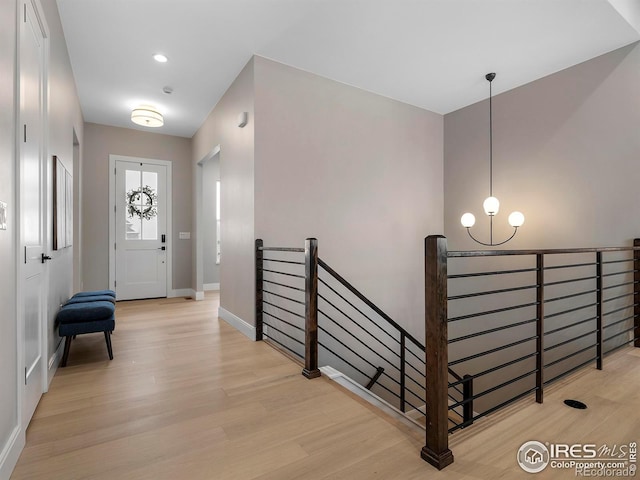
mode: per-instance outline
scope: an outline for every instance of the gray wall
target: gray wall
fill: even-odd
[[[194,165],[220,144],[220,175],[222,183],[222,221],[221,307],[249,323],[254,324],[254,238],[261,237],[270,245],[302,246],[306,237],[319,237],[322,258],[339,267],[344,275],[413,332],[423,332],[422,238],[430,231],[442,229],[442,148],[442,116],[254,56],[193,138],[193,157]],[[241,111],[249,111],[249,124],[242,130],[235,125]]]
[[[317,237],[319,242],[319,255],[399,323],[418,336],[424,331],[423,238],[431,232],[443,231],[443,116],[255,56],[256,113],[255,204],[256,236],[264,239],[265,245],[303,246],[305,237]]]
[[[511,210],[521,210],[527,220],[516,237],[505,248],[563,248],[631,245],[632,238],[640,236],[640,219],[637,215],[640,147],[640,111],[637,90],[640,79],[640,45],[634,44],[494,97],[494,193],[501,201],[501,211],[495,220],[498,241],[509,234],[507,218]],[[445,232],[452,250],[478,249],[458,221],[465,210],[476,214],[477,222],[473,232],[488,239],[488,220],[482,212],[482,202],[488,194],[488,102],[484,101],[445,116]],[[453,344],[450,353],[454,359],[535,335],[535,324],[530,324],[472,341]],[[535,308],[455,322],[450,327],[450,337],[462,336],[474,331],[535,318]],[[550,318],[555,313],[595,302],[595,295],[583,296],[545,305],[547,331],[585,319],[596,312],[581,310]],[[520,259],[512,258],[450,261],[449,271],[496,270],[535,266],[535,258]],[[532,342],[456,367],[459,374],[474,373],[521,356],[536,349]],[[533,368],[533,359],[479,379],[473,387],[480,391]],[[467,281],[465,292],[535,284],[535,275],[493,279],[471,289]],[[477,406],[486,408],[532,386],[534,379],[530,377],[481,399]],[[492,296],[484,299],[459,301],[449,311],[451,316],[501,307]],[[547,353],[545,363],[594,344],[594,334]],[[595,328],[592,321],[545,338],[548,346],[588,333]],[[595,286],[583,283],[546,288],[547,298],[577,293]],[[560,367],[567,368],[588,360],[594,354],[592,349],[544,372],[547,380],[560,373]],[[507,306],[535,301],[535,291],[510,293]],[[576,258],[547,257],[546,265],[594,262],[593,256]],[[610,323],[634,314],[630,308],[604,320]],[[554,281],[565,271],[546,271],[545,284]],[[574,277],[595,275],[594,267],[572,272]],[[613,277],[611,284],[633,280],[631,275]],[[627,293],[623,288],[606,292],[609,298]],[[607,304],[605,313],[626,306],[622,300],[619,305]],[[449,283],[450,295],[460,294],[455,281]],[[614,327],[619,332],[630,326],[627,322]],[[612,348],[616,343],[607,343],[605,349]],[[621,342],[628,337],[621,337],[613,342]]]
[[[83,120],[65,40],[55,1],[42,2],[50,33],[49,96],[49,163],[52,155],[56,155],[74,177],[80,174],[74,171],[74,154],[73,150],[74,130],[81,144],[83,140]],[[73,253],[77,245],[72,247],[51,252],[52,259],[49,263],[49,284],[47,328],[48,336],[48,360],[53,355],[60,344],[55,318],[60,306],[71,296],[73,288]],[[47,232],[52,232],[51,208],[49,208]],[[49,207],[53,204],[53,189],[49,188]],[[50,162],[48,176],[50,186],[52,177],[52,164]],[[49,370],[49,381],[55,372],[55,367]],[[74,204],[78,203],[78,192],[74,192]],[[52,250],[52,238],[49,238],[49,250]]]
[[[203,164],[203,239],[204,275],[203,282],[205,284],[220,283],[219,266],[216,262],[216,244],[217,240],[216,223],[216,181],[220,181],[220,167],[219,154],[213,159]]]
[[[0,200],[8,204],[7,221],[7,230],[0,230],[0,271],[4,272],[0,278],[0,304],[4,305],[0,312],[0,386],[0,452],[4,451],[13,431],[18,426],[17,403],[17,375],[18,365],[16,340],[17,336],[15,275],[16,247],[14,241],[16,233],[15,186],[15,160],[14,84],[15,68],[14,57],[16,53],[16,1],[3,2],[0,11],[0,83],[3,87],[0,91],[0,168],[3,172],[0,176]],[[5,470],[0,467],[0,475]]]
[[[617,245],[629,245],[633,237],[640,237],[640,218],[637,214],[640,148],[640,112],[637,89],[640,79],[640,46],[636,43],[579,65],[494,97],[494,193],[502,202],[501,211],[495,219],[499,237],[508,234],[507,216],[511,210],[521,210],[527,219],[518,236],[509,244],[509,248],[548,248]],[[476,215],[478,235],[486,235],[487,217],[482,213],[482,202],[488,194],[488,105],[486,101],[445,116],[445,233],[454,249],[476,248],[458,222],[463,212],[470,211]]]
[[[85,123],[85,129],[83,151],[83,245],[82,258],[84,289],[88,290],[108,288],[108,214],[109,158],[110,154],[172,161],[173,241],[173,289],[185,289],[191,287],[191,270],[192,240],[178,240],[178,231],[191,232],[192,211],[191,194],[192,190],[191,175],[191,139],[90,123]]]
[[[248,322],[253,323],[254,313],[254,211],[254,114],[253,59],[243,69],[194,136],[192,163],[194,183],[197,177],[198,162],[210,153],[216,146],[220,145],[220,177],[223,185],[221,203],[223,258],[220,267],[221,286],[220,303],[222,308]],[[243,128],[237,128],[237,117],[242,112],[248,112],[250,122]],[[195,265],[196,259],[194,254],[192,283],[194,290],[198,282]],[[194,206],[196,201],[196,193],[194,188]]]
[[[24,443],[25,432],[19,430],[20,424],[17,413],[20,383],[16,376],[20,364],[16,340],[19,323],[16,316],[16,262],[19,255],[15,240],[16,231],[19,220],[16,216],[16,161],[15,143],[16,87],[15,82],[17,50],[16,38],[17,0],[3,1],[0,11],[0,86],[0,145],[0,200],[8,204],[8,229],[0,232],[0,269],[3,273],[0,279],[0,303],[3,307],[0,319],[0,412],[0,452],[8,453],[6,458],[0,458],[0,478],[8,478],[12,467]],[[40,0],[49,31],[49,102],[47,167],[49,202],[51,201],[51,155],[59,156],[69,171],[73,173],[73,133],[75,129],[79,143],[83,142],[83,121],[62,29],[55,0]],[[71,293],[73,281],[72,277],[73,247],[52,253],[50,236],[47,251],[53,258],[48,264],[49,272],[47,326],[47,348],[45,362],[50,360],[58,344],[58,336],[53,324],[60,300],[66,300]],[[51,211],[50,207],[47,211],[47,232],[52,228]],[[50,380],[58,363],[54,363],[48,374]],[[19,432],[17,437],[12,437],[13,432]]]

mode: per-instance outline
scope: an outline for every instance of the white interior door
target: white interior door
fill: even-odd
[[[167,297],[167,166],[141,162],[133,162],[117,160],[115,170],[115,287],[118,300]]]
[[[21,317],[23,340],[23,357],[25,373],[25,384],[22,405],[22,418],[23,426],[27,426],[44,391],[43,329],[46,280],[44,258],[45,250],[44,219],[45,185],[43,145],[43,127],[44,37],[34,10],[30,2],[24,2],[23,7],[23,16],[20,29],[20,138],[19,146],[20,158],[19,172],[20,210],[20,232],[22,256],[21,268],[19,268],[20,284]]]

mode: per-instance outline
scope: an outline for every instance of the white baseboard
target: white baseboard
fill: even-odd
[[[205,291],[219,291],[220,289],[220,283],[207,283],[203,285],[204,292]]]
[[[193,293],[192,298],[193,298],[197,301],[205,300],[204,299],[204,291],[193,291]]]
[[[168,297],[168,298],[185,297],[191,297],[193,298],[195,293],[193,289],[187,288],[185,289],[174,289],[169,292]]]
[[[16,426],[7,440],[0,453],[0,479],[9,479],[13,471],[25,444],[25,436],[18,425]]]
[[[323,375],[339,384],[364,400],[412,428],[417,428],[421,430],[425,430],[425,427],[413,419],[406,415],[383,399],[370,391],[339,371],[329,366],[319,367]]]
[[[255,341],[256,334],[256,330],[254,326],[241,319],[241,318],[219,306],[218,313],[218,317],[226,322],[252,340]]]
[[[50,385],[57,370],[59,364],[62,358],[64,347],[64,339],[61,338],[59,342],[56,350],[50,358],[48,364],[47,392]]]

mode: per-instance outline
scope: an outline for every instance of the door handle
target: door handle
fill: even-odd
[[[41,263],[45,264],[44,263],[48,260],[50,260],[53,258],[43,253],[41,255]]]
[[[164,246],[160,247],[157,249],[160,250],[165,251],[166,249],[166,247]]]

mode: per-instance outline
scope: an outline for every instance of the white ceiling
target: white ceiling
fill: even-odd
[[[165,116],[165,125],[154,132],[191,137],[252,55],[256,54],[413,105],[444,114],[486,98],[489,90],[484,75],[495,70],[494,95],[639,40],[640,34],[629,23],[640,11],[638,0],[57,0],[85,121],[141,129],[130,122],[130,110],[141,103],[156,105]],[[157,51],[169,56],[169,63],[159,65],[151,57]],[[175,90],[172,95],[163,94],[162,87],[169,85]]]

